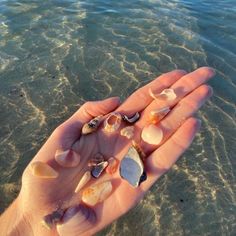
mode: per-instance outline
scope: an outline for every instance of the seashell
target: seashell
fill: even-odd
[[[137,150],[132,146],[131,146],[128,151],[125,155],[121,162],[120,169],[120,176],[124,179],[128,181],[133,187],[138,187],[139,185],[140,179],[144,171],[144,166],[142,161]]]
[[[120,135],[127,137],[129,139],[131,139],[134,135],[134,126],[128,126],[126,127],[122,129],[121,128]]]
[[[74,192],[77,193],[88,183],[91,178],[91,174],[90,171],[86,171],[80,180]]]
[[[57,163],[63,167],[68,167],[68,168],[72,167],[76,167],[79,164],[80,160],[80,155],[73,151],[73,150],[70,149],[65,151],[59,150],[57,150],[55,154],[55,159]]]
[[[111,174],[111,175],[115,173],[118,167],[119,163],[118,159],[114,158],[115,157],[110,157],[108,160],[108,165],[106,169],[106,173]]]
[[[156,124],[167,114],[169,113],[170,109],[169,107],[165,107],[163,108],[151,111],[150,114],[149,119],[151,123]]]
[[[141,147],[136,141],[132,140],[132,144],[133,146],[137,151],[142,159],[143,160],[145,160],[146,156],[146,155],[142,149]]]
[[[58,172],[53,169],[52,167],[45,163],[38,161],[31,163],[31,170],[33,175],[41,178],[57,178],[58,176]]]
[[[140,178],[139,183],[139,185],[147,179],[147,175],[145,171],[144,171]]]
[[[96,131],[100,124],[103,117],[101,114],[100,116],[98,116],[91,120],[87,123],[83,125],[82,130],[82,134],[88,134],[93,132]]]
[[[163,133],[162,129],[161,129],[156,126],[152,124],[149,125],[143,128],[141,136],[142,140],[147,143],[154,145],[156,145],[160,144],[163,138]]]
[[[61,209],[57,210],[53,212],[52,213],[45,216],[43,218],[42,222],[45,227],[49,229],[51,229],[53,226],[54,225],[59,222],[60,222],[61,219],[64,213],[65,212]]]
[[[81,204],[80,205],[74,206],[71,207],[66,210],[63,217],[61,221],[57,226],[57,231],[59,235],[60,236],[77,235],[81,235],[86,231],[90,229],[95,226],[96,220],[96,216],[94,211],[86,206],[85,206]]]
[[[99,203],[103,201],[108,198],[112,191],[112,186],[111,181],[107,181],[105,182],[99,183],[95,185],[89,187],[83,191],[82,196],[82,201],[86,204],[90,206],[94,206]]]
[[[115,131],[119,129],[121,123],[121,119],[122,119],[120,114],[118,113],[112,112],[114,113],[112,113],[108,116],[104,122],[104,129],[106,132],[110,132],[110,133]]]
[[[101,175],[104,170],[108,165],[108,162],[107,161],[103,161],[103,162],[98,163],[100,164],[95,165],[91,171],[91,175],[95,178],[97,178]]]
[[[164,89],[161,93],[157,94],[154,94],[151,89],[150,87],[149,92],[149,94],[152,98],[160,100],[171,101],[175,99],[176,99],[177,96],[173,89]]]
[[[90,167],[91,166],[95,166],[101,162],[103,162],[105,160],[103,155],[100,153],[99,153],[95,154],[95,155],[90,161],[89,159],[88,166]]]
[[[129,118],[125,115],[122,116],[123,120],[129,122],[129,123],[133,123],[137,121],[140,117],[140,115],[137,111],[134,116],[130,118]]]

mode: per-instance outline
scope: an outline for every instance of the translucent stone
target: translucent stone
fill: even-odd
[[[112,191],[112,186],[111,181],[104,181],[106,182],[99,183],[95,185],[89,187],[84,190],[83,189],[82,197],[82,201],[86,204],[90,206],[94,206],[99,203],[103,201],[109,197]]]
[[[31,163],[31,170],[33,175],[41,178],[57,178],[58,176],[58,172],[53,169],[52,167],[45,163],[38,161]]]

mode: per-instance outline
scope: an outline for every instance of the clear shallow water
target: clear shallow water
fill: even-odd
[[[203,65],[213,66],[217,72],[215,79],[210,83],[216,94],[198,114],[203,122],[201,131],[188,151],[169,173],[162,177],[138,206],[98,235],[234,235],[236,231],[235,217],[236,207],[236,163],[235,159],[236,107],[236,68],[236,1],[208,1],[204,0],[188,1],[101,1],[0,1],[0,172],[0,211],[8,206],[19,190],[22,171],[55,127],[68,117],[86,100],[92,100],[117,95],[124,99],[134,90],[164,72],[179,68],[189,71]]]

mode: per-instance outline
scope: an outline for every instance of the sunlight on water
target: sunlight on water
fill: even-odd
[[[119,95],[123,100],[136,89],[162,73],[178,68],[190,71],[206,64],[216,69],[217,77],[210,83],[216,94],[197,115],[202,119],[203,126],[194,143],[184,156],[171,171],[159,180],[146,197],[136,208],[97,235],[232,235],[236,231],[235,218],[236,206],[235,171],[236,93],[235,67],[236,63],[236,31],[235,24],[236,9],[234,1],[221,1],[213,2],[205,0],[192,1],[188,0],[180,1],[107,1],[103,0],[89,1],[33,1],[0,1],[0,120],[0,169],[1,173],[0,184],[0,207],[1,213],[16,196],[20,187],[20,177],[24,169],[54,128],[71,115],[85,100],[92,100]]]

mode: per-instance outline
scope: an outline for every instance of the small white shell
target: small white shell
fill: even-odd
[[[58,176],[58,172],[53,169],[52,167],[45,163],[38,161],[31,163],[30,167],[31,169],[32,174],[35,176],[42,178],[57,178]]]
[[[80,180],[74,192],[77,193],[86,185],[91,178],[91,174],[90,171],[86,171]]]
[[[171,101],[175,99],[176,99],[177,96],[173,89],[164,89],[161,93],[157,94],[156,94],[152,92],[151,87],[149,90],[149,95],[153,98],[159,100]]]
[[[121,128],[120,135],[127,137],[129,139],[131,139],[134,135],[134,126],[128,126],[126,127],[122,129]]]
[[[95,185],[89,187],[84,190],[83,189],[82,197],[82,201],[86,204],[90,206],[94,206],[99,203],[103,201],[108,198],[112,191],[112,186],[111,181],[104,181],[106,182],[99,183]]]
[[[149,125],[143,128],[141,136],[143,141],[150,144],[155,145],[156,145],[160,144],[163,138],[163,133],[162,129],[158,128],[158,127],[152,124]]]
[[[119,113],[112,112],[106,119],[104,122],[104,129],[105,131],[110,133],[115,131],[119,129],[121,122],[122,117],[121,116]]]
[[[57,150],[55,154],[55,159],[57,163],[63,167],[69,168],[71,167],[75,167],[79,164],[80,160],[80,155],[73,151],[73,150],[70,149],[65,151],[59,150]]]

